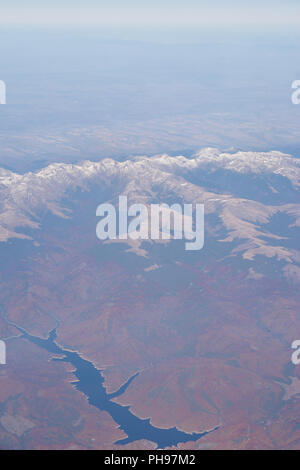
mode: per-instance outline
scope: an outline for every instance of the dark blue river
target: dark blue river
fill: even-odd
[[[76,376],[77,380],[71,384],[86,395],[90,404],[102,411],[108,412],[121,429],[127,436],[126,438],[118,441],[114,444],[123,445],[128,444],[143,439],[156,443],[157,447],[161,449],[172,446],[177,446],[178,444],[197,440],[203,436],[217,429],[216,428],[207,432],[189,434],[181,431],[176,428],[162,429],[154,427],[150,422],[150,419],[141,419],[136,416],[130,411],[130,407],[120,405],[112,401],[112,399],[123,394],[138,374],[130,378],[119,390],[112,394],[108,394],[104,385],[104,379],[101,370],[96,369],[92,363],[84,359],[76,352],[65,350],[56,344],[56,330],[52,330],[47,340],[30,335],[22,329],[18,328],[22,333],[22,336],[36,345],[56,355],[62,355],[62,358],[53,358],[53,360],[66,362],[72,364],[76,370],[72,373]]]

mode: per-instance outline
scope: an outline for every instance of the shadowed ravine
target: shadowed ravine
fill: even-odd
[[[162,449],[167,447],[176,446],[180,443],[192,441],[196,441],[205,435],[217,429],[217,427],[209,431],[189,434],[181,431],[176,428],[163,429],[155,427],[150,423],[150,419],[140,419],[131,412],[129,406],[123,406],[113,402],[112,399],[123,394],[138,374],[132,377],[114,393],[108,394],[104,385],[104,379],[100,370],[96,369],[92,363],[84,359],[76,352],[72,352],[64,349],[56,344],[56,330],[52,331],[46,340],[31,335],[21,328],[18,328],[24,338],[38,346],[56,355],[63,355],[63,358],[53,358],[54,361],[62,361],[72,364],[76,369],[73,373],[78,380],[72,383],[76,389],[84,393],[87,397],[90,404],[98,408],[99,410],[108,412],[121,429],[127,436],[126,438],[118,441],[114,444],[123,445],[144,439],[156,443],[158,448]]]

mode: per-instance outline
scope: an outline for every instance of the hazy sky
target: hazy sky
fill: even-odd
[[[149,26],[169,27],[174,26],[195,26],[199,25],[233,27],[241,28],[246,27],[284,28],[296,27],[300,22],[300,0],[147,0],[43,0],[11,0],[1,7],[0,24],[37,25],[91,25],[134,26],[138,27]]]

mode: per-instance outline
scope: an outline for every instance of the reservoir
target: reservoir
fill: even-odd
[[[127,437],[116,442],[115,445],[123,445],[144,439],[152,442],[156,444],[158,449],[163,449],[167,447],[176,446],[180,443],[196,441],[205,435],[217,429],[217,427],[209,431],[198,433],[186,433],[177,429],[176,427],[167,429],[158,428],[152,425],[149,419],[141,419],[132,413],[129,406],[122,406],[111,400],[123,394],[138,374],[132,377],[114,393],[108,394],[104,385],[104,378],[101,370],[99,370],[90,362],[84,359],[76,352],[66,350],[56,344],[56,330],[53,330],[49,335],[48,339],[43,339],[29,334],[22,329],[18,328],[22,332],[22,336],[29,341],[53,354],[63,356],[62,358],[53,358],[52,361],[61,361],[69,363],[73,365],[75,369],[73,373],[76,379],[72,384],[75,388],[85,394],[88,400],[89,404],[97,408],[101,411],[107,411]]]

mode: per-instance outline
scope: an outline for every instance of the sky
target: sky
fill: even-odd
[[[275,28],[287,29],[299,26],[300,20],[300,0],[162,0],[43,0],[11,0],[1,7],[0,25],[52,25],[56,26],[69,25],[94,25],[132,27],[176,27],[180,26],[184,27],[205,26],[245,28]]]

